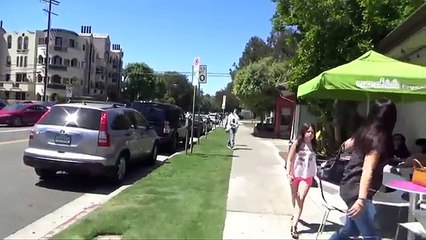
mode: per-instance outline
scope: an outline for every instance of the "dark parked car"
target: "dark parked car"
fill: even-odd
[[[7,103],[5,101],[1,100],[0,101],[0,110],[7,106]]]
[[[147,120],[151,126],[155,129],[157,133],[160,138],[160,143],[163,148],[165,147],[168,152],[172,153],[176,152],[178,144],[181,140],[185,144],[186,137],[189,133],[188,121],[185,117],[183,110],[178,106],[171,104],[160,103],[152,102],[134,102],[130,104],[131,108],[135,109],[141,113]]]

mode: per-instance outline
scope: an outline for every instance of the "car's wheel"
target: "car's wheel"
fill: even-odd
[[[112,181],[117,184],[121,184],[124,180],[126,176],[127,172],[127,165],[128,159],[123,153],[118,159],[115,166],[115,169],[111,178]]]
[[[44,169],[35,168],[35,172],[40,178],[41,179],[47,179],[51,178],[55,176],[57,171],[52,170]]]
[[[157,161],[158,151],[158,144],[156,143],[154,143],[152,148],[151,153],[146,163],[147,163],[148,166],[152,166],[155,165],[156,161]]]
[[[18,127],[16,126],[21,126],[22,125],[22,121],[20,117],[17,117],[13,119],[13,126]]]

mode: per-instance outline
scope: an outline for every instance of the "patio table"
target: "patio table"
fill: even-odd
[[[383,184],[387,187],[398,190],[404,191],[409,193],[409,205],[410,203],[409,209],[408,222],[412,222],[416,220],[415,219],[414,213],[416,208],[417,198],[417,194],[426,194],[426,187],[421,186],[410,181],[399,179],[401,178],[396,179],[398,178],[387,181],[384,181]],[[407,238],[410,239],[414,239],[412,233],[413,232],[408,231],[408,235]]]

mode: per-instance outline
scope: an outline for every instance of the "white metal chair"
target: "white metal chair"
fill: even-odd
[[[317,175],[315,179],[319,185],[322,199],[322,204],[326,209],[322,218],[319,228],[317,232],[316,239],[318,239],[318,238],[323,231],[326,223],[327,223],[330,212],[335,211],[337,211],[343,214],[346,214],[347,208],[345,204],[338,204],[340,206],[335,206],[336,204],[331,204],[327,201],[324,193],[323,182]],[[336,189],[331,193],[328,194],[333,195],[334,195],[340,198],[338,188],[336,191]]]

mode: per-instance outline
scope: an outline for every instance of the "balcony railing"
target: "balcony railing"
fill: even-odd
[[[67,51],[67,47],[61,46],[54,46],[54,50],[57,51],[66,52]]]
[[[62,65],[50,64],[49,67],[49,69],[53,70],[66,71],[67,71],[67,66]]]
[[[28,53],[29,50],[27,49],[17,49],[17,53]]]
[[[66,86],[67,85],[55,83],[51,83],[47,85],[47,88],[54,89],[60,89],[65,90]]]
[[[12,88],[19,88],[20,84],[18,83],[12,83]]]

